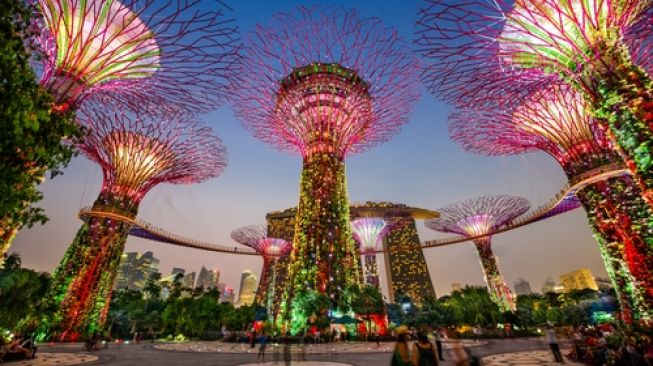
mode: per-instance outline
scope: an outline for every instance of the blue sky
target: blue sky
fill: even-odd
[[[346,163],[350,201],[381,200],[399,202],[435,210],[449,203],[485,194],[504,193],[521,195],[530,199],[533,208],[547,201],[565,184],[564,175],[554,160],[543,153],[493,158],[471,155],[449,140],[446,121],[450,108],[424,92],[410,120],[392,140],[363,154],[351,156]],[[199,184],[187,186],[161,185],[148,193],[141,206],[139,217],[167,230],[194,238],[219,244],[234,245],[229,236],[232,229],[245,225],[265,223],[264,213],[293,206],[297,204],[301,158],[277,151],[250,136],[233,116],[230,106],[200,117],[212,126],[228,148],[230,164],[221,177]],[[596,275],[605,276],[602,261],[582,210],[572,212],[495,237],[493,243],[507,281],[511,284],[522,277],[530,281],[533,289],[539,289],[546,278],[584,267],[590,268]],[[100,189],[101,175],[98,166],[78,156],[66,170],[65,174],[43,184],[45,199],[42,203],[51,219],[46,225],[24,230],[19,234],[12,249],[22,254],[24,266],[49,271],[56,266],[81,223],[77,217],[79,209],[92,203]],[[259,258],[204,252],[129,238],[126,251],[153,251],[161,261],[161,272],[167,276],[173,266],[197,272],[203,266],[220,269],[222,281],[237,288],[242,270],[249,269],[258,272],[262,264]],[[437,295],[448,294],[453,282],[483,285],[478,259],[471,244],[464,243],[448,247],[428,249],[425,253]],[[411,39],[419,1],[323,1],[318,4],[337,4],[361,10],[363,16],[377,16],[388,26],[394,26],[405,39]],[[243,33],[251,31],[257,23],[267,23],[274,12],[291,11],[294,6],[317,4],[300,1],[243,1],[231,2],[237,22]],[[425,228],[419,223],[421,240],[444,237]]]

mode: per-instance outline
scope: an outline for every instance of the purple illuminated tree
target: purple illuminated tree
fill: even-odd
[[[429,228],[436,231],[459,234],[468,237],[474,237],[492,233],[502,226],[509,223],[519,216],[527,212],[530,207],[528,200],[522,197],[505,195],[495,195],[493,196],[483,196],[454,204],[448,205],[439,210],[441,215],[439,218],[426,220],[425,225]],[[474,239],[473,241],[480,259],[485,281],[492,299],[499,307],[501,311],[514,311],[516,307],[516,302],[500,271],[498,261],[491,248],[491,234],[485,237]]]
[[[97,111],[82,111],[78,117],[86,132],[77,147],[86,157],[100,165],[104,177],[101,191],[92,208],[90,218],[85,222],[53,275],[52,289],[54,300],[59,309],[50,325],[60,339],[75,339],[80,335],[91,335],[103,327],[110,302],[112,285],[131,224],[130,220],[136,217],[139,204],[147,192],[159,183],[190,184],[218,176],[226,166],[226,150],[210,128],[185,115],[164,121],[157,118],[124,114],[108,114]]]
[[[110,103],[122,105],[140,111],[147,106],[157,111],[162,103],[193,111],[211,110],[224,100],[229,72],[238,58],[239,39],[236,25],[225,16],[229,8],[219,1],[204,2],[197,0],[174,0],[161,2],[153,0],[100,1],[96,0],[36,0],[42,13],[41,34],[36,40],[43,54],[41,83],[54,95],[56,109],[62,111],[79,106],[80,102],[94,95],[93,101],[103,104]]]
[[[653,241],[648,225],[653,213],[643,199],[637,186],[629,175],[608,174],[624,169],[623,163],[608,141],[596,127],[596,121],[588,110],[587,104],[579,93],[564,85],[554,85],[550,88],[534,93],[521,104],[511,108],[463,109],[454,113],[450,118],[450,130],[452,138],[467,150],[478,154],[489,155],[515,154],[541,150],[555,158],[564,170],[571,185],[590,180],[575,192],[586,211],[609,274],[620,300],[624,320],[629,323],[633,315],[637,320],[650,318],[653,296],[653,253],[646,243]]]
[[[276,282],[277,260],[281,257],[288,255],[292,248],[290,243],[282,239],[267,237],[267,230],[264,226],[254,225],[241,227],[235,230],[231,233],[231,237],[237,242],[253,249],[262,256],[264,261],[256,296],[255,303],[265,305],[268,309],[272,309],[272,302],[275,296],[274,291],[274,285]]]
[[[277,14],[268,26],[260,26],[245,40],[245,53],[241,75],[234,85],[234,104],[237,115],[254,136],[284,151],[300,154],[303,159],[299,201],[289,272],[290,283],[280,307],[285,319],[292,320],[293,334],[303,329],[310,314],[305,314],[300,305],[291,303],[298,293],[316,292],[329,297],[333,309],[348,309],[347,287],[358,286],[357,257],[351,235],[348,198],[345,179],[345,159],[347,155],[363,151],[389,139],[406,120],[419,95],[416,61],[407,45],[398,38],[396,31],[386,28],[377,18],[361,18],[356,11],[345,11],[341,9],[300,8],[291,14]]]
[[[383,239],[390,230],[391,226],[386,221],[379,218],[365,217],[353,220],[351,224],[354,238],[358,241],[361,255],[364,257],[365,273],[364,277],[366,284],[378,287],[380,286],[377,261],[376,260],[376,252],[383,249]]]
[[[426,62],[423,78],[429,90],[445,99],[463,105],[500,104],[504,101],[527,96],[534,90],[563,80],[580,92],[589,104],[589,109],[599,125],[621,154],[642,190],[642,194],[649,204],[653,204],[653,91],[653,84],[646,70],[651,71],[650,50],[653,34],[650,30],[652,24],[653,2],[637,0],[474,0],[461,2],[456,0],[427,0],[426,5],[420,12],[416,42]]]

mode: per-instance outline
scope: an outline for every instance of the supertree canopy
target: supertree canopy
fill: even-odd
[[[131,218],[136,216],[139,204],[143,197],[151,188],[160,183],[190,184],[218,176],[226,166],[226,151],[221,142],[208,127],[187,116],[180,116],[163,121],[153,117],[124,114],[111,114],[90,110],[79,114],[80,123],[85,127],[85,133],[77,147],[86,157],[100,165],[104,178],[100,194],[93,206],[92,211],[119,215]],[[49,324],[60,339],[74,339],[80,335],[91,335],[102,328],[105,321],[111,296],[111,288],[131,224],[122,220],[113,218],[109,215],[96,215],[85,222],[53,275],[52,289],[54,301],[59,309]]]
[[[550,88],[533,94],[521,104],[511,108],[463,109],[450,116],[450,131],[453,139],[471,152],[487,155],[515,154],[537,150],[545,151],[557,160],[565,172],[571,184],[623,168],[623,163],[608,141],[596,127],[596,120],[588,110],[587,104],[579,93],[564,85],[555,85]],[[576,193],[585,209],[615,289],[620,299],[624,321],[649,318],[653,301],[653,253],[648,243],[653,242],[653,213],[641,196],[641,192],[629,175],[612,176],[604,179],[593,179],[591,183],[583,185]]]
[[[389,231],[391,227],[385,220],[379,218],[367,217],[354,219],[351,223],[354,238],[358,241],[361,253],[364,257],[365,271],[365,280],[366,284],[378,287],[380,286],[377,261],[376,260],[376,252],[383,249],[383,239]]]
[[[653,2],[636,0],[475,0],[462,2],[454,0],[427,0],[427,6],[421,10],[417,43],[427,62],[424,80],[433,93],[462,104],[499,104],[507,94],[512,98],[528,95],[534,89],[564,80],[578,90],[588,102],[591,113],[622,155],[649,204],[653,204],[653,102],[652,84],[646,69],[650,70],[651,16]]]
[[[267,231],[264,226],[254,225],[241,227],[235,230],[231,233],[231,238],[243,245],[247,246],[253,249],[263,257],[264,262],[255,301],[257,304],[264,305],[270,310],[272,307],[272,303],[275,296],[274,291],[274,284],[276,281],[276,262],[278,258],[288,255],[292,248],[290,243],[283,239],[267,237]],[[267,299],[263,297],[267,294]]]
[[[436,231],[459,234],[468,237],[475,237],[491,233],[529,210],[530,205],[527,199],[518,196],[500,195],[482,196],[446,206],[439,211],[441,216],[435,219],[426,220],[425,225],[429,228]],[[473,240],[479,256],[490,296],[499,307],[501,311],[514,311],[516,307],[516,302],[500,271],[498,261],[491,248],[491,235]]]
[[[289,269],[290,284],[281,306],[286,320],[292,320],[292,332],[298,332],[305,325],[308,317],[293,300],[298,293],[316,291],[329,297],[333,309],[347,308],[347,287],[358,286],[356,250],[351,235],[348,197],[346,189],[344,158],[350,153],[363,151],[390,138],[406,120],[419,95],[416,61],[407,45],[399,39],[395,31],[387,28],[376,18],[361,18],[356,11],[346,11],[340,8],[300,8],[293,13],[276,15],[268,26],[260,26],[246,39],[242,78],[236,79],[233,95],[236,114],[256,137],[282,150],[298,153],[304,158],[300,186],[300,200],[296,216],[296,227]]]
[[[238,58],[239,39],[236,26],[224,14],[230,9],[218,1],[212,1],[210,5],[198,0],[176,0],[160,2],[153,0],[98,1],[94,0],[32,0],[38,3],[42,15],[41,34],[36,40],[44,55],[42,63],[42,83],[53,93],[57,110],[63,110],[78,106],[81,101],[90,96],[102,103],[113,102],[141,111],[147,102],[155,110],[162,101],[192,111],[210,110],[223,101],[229,72]]]

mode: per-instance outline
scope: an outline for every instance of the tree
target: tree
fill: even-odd
[[[16,254],[12,254],[7,262],[10,265],[0,271],[0,328],[15,330],[22,320],[36,316],[49,286],[50,278],[47,273],[41,273],[28,269],[20,268],[20,257]]]
[[[74,152],[70,145],[61,143],[63,139],[76,136],[78,131],[71,114],[57,114],[52,111],[50,94],[39,86],[29,63],[31,52],[24,47],[31,34],[32,28],[30,24],[32,11],[20,0],[0,0],[0,267],[2,266],[3,258],[18,230],[23,226],[31,227],[34,223],[44,223],[47,219],[42,209],[32,205],[42,199],[42,193],[37,189],[37,185],[42,182],[48,170],[55,177],[70,160]]]

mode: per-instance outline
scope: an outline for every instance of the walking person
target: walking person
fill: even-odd
[[[439,330],[436,330],[434,333],[436,347],[439,361],[444,361],[442,354],[442,337]]]
[[[412,361],[410,357],[409,351],[408,340],[410,339],[408,327],[402,325],[395,329],[395,333],[397,340],[393,354],[392,359],[392,366],[414,366]]]
[[[562,355],[561,355],[557,339],[556,337],[554,328],[552,326],[548,326],[545,331],[546,336],[546,340],[549,345],[554,356],[556,362],[564,362]]]
[[[258,362],[265,361],[265,353],[268,341],[268,336],[262,334],[261,338],[258,355],[257,360]]]
[[[292,361],[292,352],[290,339],[288,336],[284,337],[284,344],[283,353],[284,361],[286,366],[290,366]]]
[[[467,353],[463,347],[459,339],[455,339],[452,344],[453,348],[452,350],[454,362],[455,366],[469,366],[469,357]]]
[[[439,366],[439,361],[436,355],[437,351],[435,346],[429,341],[426,333],[420,332],[417,335],[417,342],[414,344],[413,359],[415,366]]]

